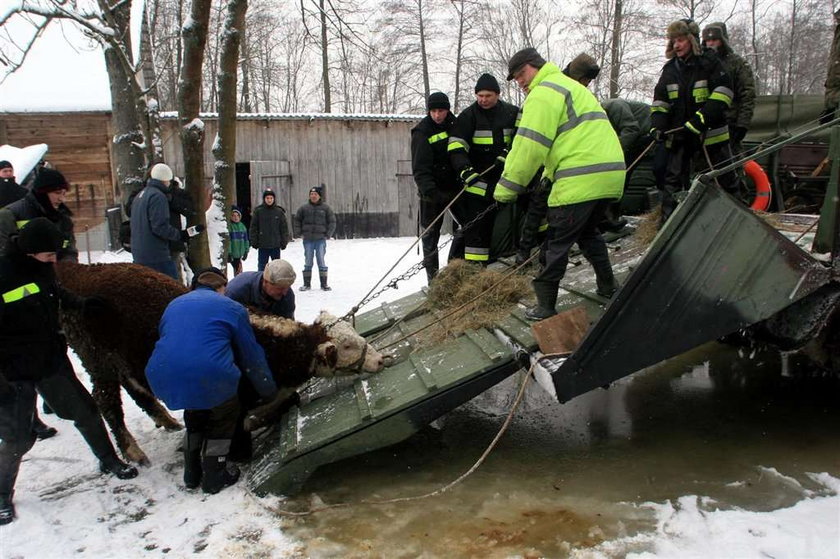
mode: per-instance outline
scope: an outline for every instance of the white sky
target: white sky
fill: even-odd
[[[246,492],[244,480],[212,497],[182,489],[182,461],[177,449],[183,435],[155,428],[153,422],[124,395],[126,422],[153,463],[134,480],[122,481],[98,474],[95,461],[71,423],[47,415],[46,421],[60,430],[56,437],[36,444],[23,460],[16,493],[17,521],[0,528],[0,557],[38,558],[92,557],[100,559],[146,556],[183,557],[285,557],[293,554],[297,543],[284,533],[281,521],[265,508],[283,504],[276,496],[258,500]],[[663,503],[631,503],[636,507],[653,510],[659,522],[650,532],[609,540],[593,548],[570,549],[570,556],[587,559],[613,557],[662,558],[780,558],[837,559],[840,555],[840,480],[816,471],[810,478],[821,491],[802,490],[803,500],[790,507],[767,512],[722,510],[706,497],[691,495]],[[334,290],[326,293],[317,289],[297,295],[298,319],[310,323],[322,308],[341,315],[356,303],[414,240],[410,238],[335,240],[328,242],[327,258]],[[377,302],[402,297],[420,288],[425,282],[422,272],[396,290],[389,290]],[[301,242],[292,242],[282,255],[298,268],[303,259]],[[95,261],[127,261],[131,255],[97,254]],[[419,259],[413,249],[394,273],[399,274]],[[768,467],[763,473],[798,485],[798,481]],[[82,381],[88,384],[88,376],[74,356],[74,365]],[[246,270],[256,269],[256,255],[252,252],[245,263]]]
[[[23,66],[0,83],[0,111],[13,112],[55,112],[62,111],[111,110],[110,92],[103,54],[99,46],[84,37],[74,23],[53,21],[34,45]],[[29,24],[16,16],[3,26],[6,33],[25,32]],[[0,35],[1,41],[6,35]]]

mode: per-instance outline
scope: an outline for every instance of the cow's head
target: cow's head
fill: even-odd
[[[323,310],[316,321],[321,324],[327,329],[327,334],[335,345],[337,355],[335,375],[345,375],[365,373],[378,373],[385,367],[385,357],[366,341],[362,336],[358,334],[348,322],[339,319]]]

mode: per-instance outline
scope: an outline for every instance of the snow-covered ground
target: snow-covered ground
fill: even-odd
[[[176,451],[182,434],[162,432],[128,398],[124,398],[126,421],[153,463],[134,480],[122,481],[98,473],[96,461],[70,423],[46,415],[45,420],[60,430],[56,437],[37,443],[24,459],[17,485],[16,501],[18,520],[0,528],[0,558],[128,557],[147,556],[187,557],[282,557],[302,554],[296,543],[283,533],[283,521],[267,509],[280,501],[275,497],[259,499],[249,494],[242,482],[212,497],[182,489],[181,457]],[[643,504],[655,511],[659,520],[656,530],[649,533],[603,543],[594,549],[574,550],[575,557],[813,557],[840,558],[840,480],[819,472],[813,472],[814,483],[827,488],[788,508],[767,512],[719,510],[703,496],[686,495],[675,502]],[[315,290],[297,294],[297,319],[310,322],[322,308],[343,315],[363,297],[374,283],[409,246],[413,239],[329,240],[327,258],[333,292]],[[375,302],[398,298],[419,289],[425,282],[423,271],[396,290],[389,290]],[[302,243],[294,241],[283,254],[299,271],[302,264]],[[399,274],[420,258],[414,248],[395,272]],[[93,261],[127,261],[128,255],[96,254]],[[246,269],[256,269],[256,253],[246,261]],[[87,377],[74,355],[78,375],[87,383]]]

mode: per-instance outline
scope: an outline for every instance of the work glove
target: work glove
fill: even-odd
[[[504,148],[499,155],[498,154],[495,160],[494,165],[497,169],[501,170],[505,167],[506,157],[509,153],[509,150],[506,148]]]
[[[660,143],[664,142],[666,138],[666,135],[664,131],[656,128],[652,128],[649,133],[651,140]]]
[[[460,177],[462,181],[465,186],[471,186],[475,184],[479,181],[481,177],[471,166],[466,166],[460,173]]]
[[[707,131],[708,128],[705,123],[702,114],[698,112],[691,119],[687,120],[684,124],[684,129],[688,131],[697,136],[700,136]]]
[[[94,296],[86,297],[83,302],[82,313],[83,317],[88,319],[100,317],[104,314],[111,308],[111,304],[101,296],[95,295]]]
[[[744,127],[738,126],[733,126],[730,131],[730,137],[732,141],[737,143],[742,141],[745,137],[748,130]]]
[[[835,116],[836,108],[834,107],[830,108],[826,107],[822,112],[819,119],[820,124],[826,124],[834,119],[836,115]]]

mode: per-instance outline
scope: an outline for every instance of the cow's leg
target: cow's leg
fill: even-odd
[[[154,420],[156,427],[162,427],[168,431],[177,431],[182,429],[182,425],[176,420],[147,387],[137,381],[135,376],[122,377],[122,385],[126,391],[142,410]],[[141,370],[140,374],[144,374]]]
[[[91,376],[93,388],[92,394],[105,420],[109,426],[116,440],[118,448],[126,459],[144,465],[149,465],[149,460],[127,428],[125,422],[121,399],[118,367],[111,364],[114,359],[106,359],[95,367],[87,368]]]

